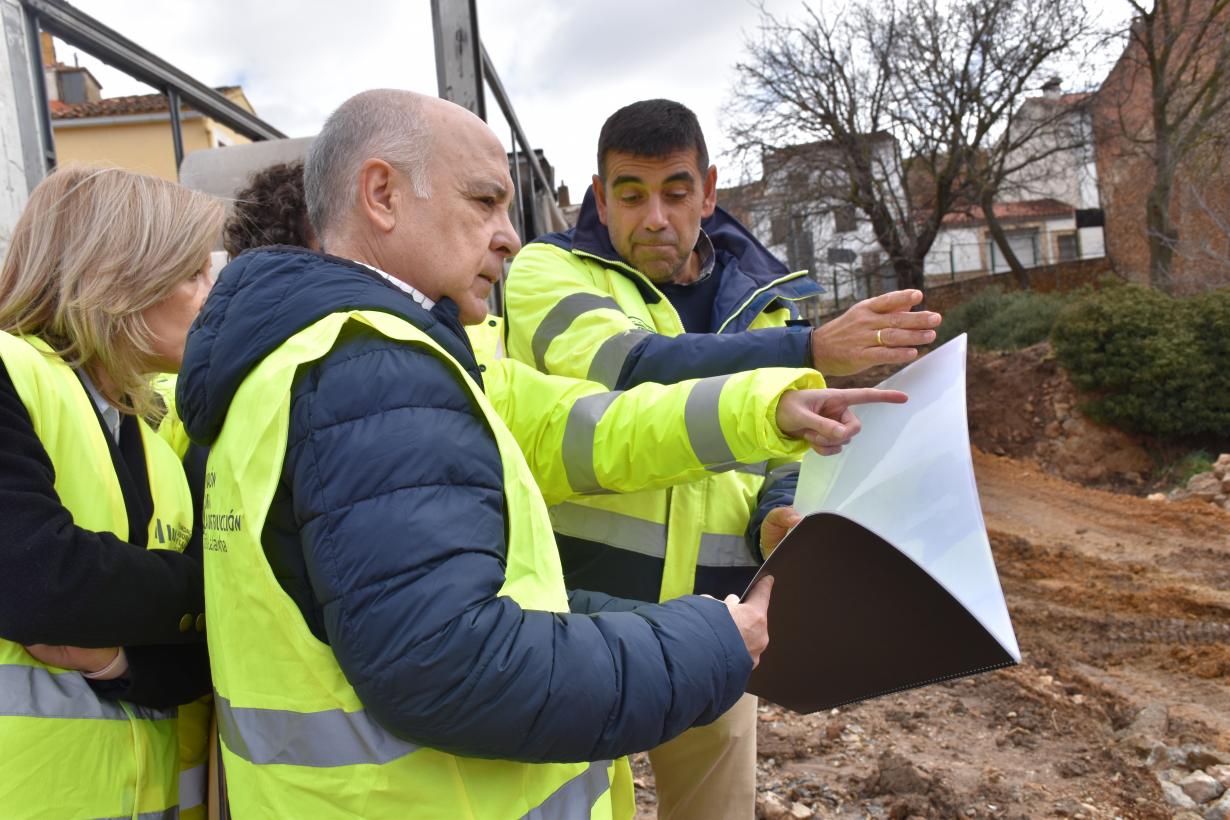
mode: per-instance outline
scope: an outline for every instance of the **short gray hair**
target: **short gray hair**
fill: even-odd
[[[304,166],[304,187],[309,220],[316,235],[323,241],[326,232],[338,226],[348,206],[353,200],[358,171],[363,162],[371,158],[381,159],[408,175],[415,196],[426,198],[431,193],[428,176],[431,130],[422,112],[421,96],[409,91],[390,89],[376,89],[363,92],[348,99],[331,114],[309,150]]]

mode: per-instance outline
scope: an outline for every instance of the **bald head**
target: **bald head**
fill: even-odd
[[[374,158],[384,160],[407,176],[416,196],[427,199],[431,194],[431,159],[435,151],[435,134],[443,133],[466,117],[478,119],[463,108],[439,99],[403,90],[377,89],[360,93],[349,99],[331,114],[309,151],[304,168],[305,195],[309,219],[317,235],[323,239],[346,223],[354,201],[359,169],[365,161]]]
[[[411,286],[432,300],[452,299],[464,323],[481,321],[486,312],[485,299],[502,274],[504,260],[517,252],[521,243],[508,215],[514,192],[507,157],[500,141],[481,119],[453,103],[404,91],[367,91],[348,100],[332,114],[310,150],[305,166],[305,187],[310,219],[325,252],[367,264]]]

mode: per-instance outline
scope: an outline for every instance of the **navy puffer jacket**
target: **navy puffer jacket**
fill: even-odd
[[[531,762],[600,760],[656,746],[693,725],[712,721],[743,694],[751,661],[723,603],[692,597],[622,612],[632,605],[598,595],[573,595],[573,608],[602,614],[557,614],[524,610],[497,592],[503,584],[506,528],[501,463],[494,437],[449,365],[421,347],[400,344],[357,326],[344,332],[327,357],[301,369],[293,387],[287,455],[261,541],[274,572],[317,636],[330,644],[349,682],[374,717],[399,737],[454,753]],[[234,392],[252,368],[290,336],[330,313],[356,308],[389,312],[420,328],[480,377],[451,301],[427,312],[406,295],[357,264],[298,249],[274,248],[245,253],[224,269],[190,336],[176,398],[188,432],[198,444],[212,443],[223,425]]]

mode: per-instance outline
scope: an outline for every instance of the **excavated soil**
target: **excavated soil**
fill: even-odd
[[[1183,815],[1176,783],[1198,770],[1225,777],[1230,759],[1230,514],[1207,504],[1152,502],[1122,491],[1137,482],[1133,463],[1115,454],[1140,445],[1113,431],[1084,429],[1064,376],[1042,348],[1011,356],[971,357],[970,411],[975,467],[988,533],[1022,652],[1021,666],[805,717],[762,702],[759,732],[758,816],[862,818],[956,817],[1191,818],[1206,816],[1214,802]],[[643,755],[634,759],[640,818],[655,817],[651,773]],[[1013,436],[1014,431],[1040,426],[1043,435]],[[1006,409],[1002,397],[1012,384],[1013,405]],[[1120,490],[1114,493],[1087,485],[1100,483]]]
[[[1094,422],[1079,411],[1080,399],[1066,372],[1055,359],[1048,342],[1010,353],[970,351],[967,362],[967,408],[971,445],[987,453],[1031,461],[1049,473],[1093,487],[1142,494],[1159,487],[1161,461],[1168,454],[1166,446]],[[832,387],[874,386],[887,377],[897,368],[877,367],[854,376],[829,379]]]

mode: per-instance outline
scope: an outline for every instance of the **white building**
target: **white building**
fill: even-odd
[[[767,152],[762,159],[762,180],[720,192],[719,202],[743,221],[770,250],[794,270],[807,268],[827,292],[815,306],[820,314],[836,311],[863,297],[895,288],[895,277],[864,213],[847,204],[839,192],[849,186],[833,142],[812,142]],[[1015,113],[1013,127],[1023,143],[1007,160],[1007,167],[1022,166],[1010,174],[997,199],[995,213],[1016,256],[1026,268],[1105,256],[1090,115],[1085,94],[1062,94],[1057,79],[1045,85],[1042,96],[1027,99]],[[931,284],[1010,271],[1002,253],[994,241],[979,207],[947,215],[925,260],[924,272]],[[912,211],[898,188],[902,159],[896,139],[883,133],[867,137],[883,197],[900,219]],[[1023,157],[1043,157],[1027,164]]]
[[[1044,86],[1042,96],[1027,99],[1014,115],[1016,132],[1028,135],[1017,150],[1008,155],[1007,167],[1023,166],[1010,174],[995,203],[994,214],[1004,229],[1014,253],[1025,268],[1105,256],[1105,243],[1101,220],[1091,119],[1087,94],[1061,94],[1059,80],[1052,80]],[[972,208],[965,212],[948,214],[925,261],[925,276],[935,281],[1006,272],[1010,268],[993,239],[980,208]],[[1078,214],[1082,222],[1091,221],[1099,224],[1078,227]],[[1041,157],[1027,165],[1024,157]]]
[[[746,224],[768,249],[794,270],[806,269],[827,292],[805,304],[805,309],[820,316],[841,309],[861,299],[893,288],[894,277],[867,217],[832,191],[847,184],[832,143],[814,142],[767,152],[762,160],[762,180],[751,184],[721,191],[718,202]],[[874,162],[882,166],[894,165],[900,161],[896,140],[883,133],[869,138]],[[887,167],[881,178],[892,181],[900,177]]]

